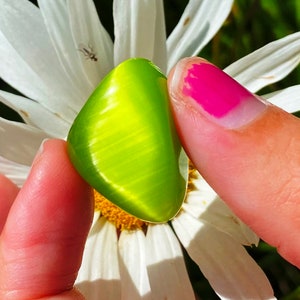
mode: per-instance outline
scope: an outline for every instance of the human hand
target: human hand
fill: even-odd
[[[15,299],[19,300],[26,299],[85,299],[73,287],[81,261],[84,246],[93,215],[93,204],[91,191],[89,187],[76,172],[68,159],[65,142],[58,140],[49,140],[44,143],[41,151],[35,158],[29,177],[20,191],[15,185],[4,176],[0,176],[0,228],[2,232],[0,238],[0,299]]]
[[[198,170],[220,196],[244,222],[248,224],[263,240],[276,247],[281,255],[296,266],[300,267],[300,257],[299,253],[300,243],[300,137],[300,120],[280,109],[269,104],[262,102],[213,65],[202,59],[194,57],[181,60],[172,70],[168,79],[169,91],[176,124],[185,150]]]

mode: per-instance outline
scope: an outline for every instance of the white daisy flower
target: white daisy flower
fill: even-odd
[[[190,0],[178,24],[166,40],[163,1],[143,0],[115,0],[113,6],[115,30],[115,38],[113,42],[99,20],[92,0],[56,1],[38,0],[39,8],[24,0],[0,0],[0,77],[21,92],[26,97],[17,96],[0,90],[0,101],[17,111],[27,124],[17,123],[0,118],[0,135],[2,142],[0,146],[0,170],[20,186],[26,178],[33,158],[42,140],[50,137],[65,138],[75,117],[91,93],[106,74],[115,66],[129,57],[142,57],[150,59],[166,73],[181,57],[197,55],[222,25],[231,8],[232,1],[202,0]],[[100,202],[100,209],[95,214],[76,285],[88,299],[148,299],[191,299],[195,298],[184,262],[182,246],[198,265],[218,295],[223,299],[273,299],[273,294],[270,284],[261,270],[250,257],[242,245],[258,244],[258,237],[234,215],[195,170],[191,169],[189,191],[179,214],[168,224],[150,225],[129,218]],[[287,75],[299,62],[300,34],[296,33],[266,46],[238,61],[225,70],[253,92]],[[268,96],[269,100],[291,110],[299,110],[294,101],[284,106],[285,93],[298,98],[300,86]]]

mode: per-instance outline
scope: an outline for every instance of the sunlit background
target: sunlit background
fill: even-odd
[[[211,61],[220,67],[223,68],[240,58],[259,48],[267,43],[300,30],[300,0],[287,0],[283,1],[269,0],[236,0],[230,15],[222,28],[212,41],[209,43],[201,53],[201,56]],[[300,299],[300,271],[285,261],[277,254],[276,250],[262,242],[258,248],[249,249],[250,253],[265,272],[271,282],[277,298],[285,300]],[[193,286],[197,295],[199,295],[199,299],[209,300],[219,299],[215,294],[195,264],[187,257],[186,261]],[[167,27],[167,33],[170,33],[173,28],[177,23],[188,0],[165,0],[165,11]],[[101,21],[113,38],[112,0],[95,1]],[[293,85],[300,84],[300,69],[299,67],[286,78],[278,83],[275,83],[258,93],[263,94]],[[6,107],[0,102],[0,117],[18,121],[23,121],[16,113]],[[2,81],[0,81],[0,88],[10,92],[18,93]]]

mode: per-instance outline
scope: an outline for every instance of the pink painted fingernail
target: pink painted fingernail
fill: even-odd
[[[203,114],[214,122],[226,128],[238,128],[247,124],[262,114],[266,108],[266,104],[257,96],[253,94],[224,72],[204,59],[194,57],[185,59],[179,62],[175,69],[171,86],[171,91],[178,88],[181,90],[175,93],[176,97],[180,96],[190,103],[195,108],[203,113]]]

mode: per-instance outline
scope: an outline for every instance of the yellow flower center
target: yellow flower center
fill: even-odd
[[[140,229],[145,230],[147,226],[147,223],[127,213],[112,203],[108,200],[102,195],[95,190],[94,191],[95,211],[100,211],[102,216],[115,225],[116,229],[121,231],[124,230],[133,230]],[[187,193],[195,189],[193,181],[196,177],[196,170],[190,161],[189,163],[189,171],[188,182]]]
[[[94,190],[95,211],[100,211],[102,216],[103,216],[109,221],[113,223],[118,230],[130,230],[143,229],[147,224],[143,221],[127,213],[112,203],[99,193],[98,192]]]
[[[191,161],[189,159],[189,164],[188,179],[187,194],[193,190],[195,190],[195,186],[193,182],[196,178],[197,180],[197,171]]]

